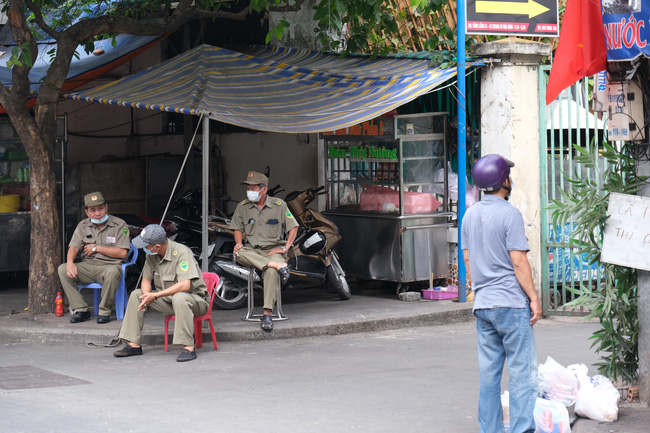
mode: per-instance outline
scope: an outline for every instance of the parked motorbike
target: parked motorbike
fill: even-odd
[[[283,289],[295,289],[313,287],[327,282],[330,288],[342,299],[346,300],[351,297],[351,292],[338,258],[333,248],[341,238],[334,223],[318,212],[307,207],[325,187],[314,189],[310,188],[304,191],[298,191],[288,194],[286,198],[287,205],[299,224],[298,234],[288,252],[290,276]],[[224,283],[215,297],[215,304],[223,309],[235,309],[243,307],[247,302],[247,289],[249,269],[233,260],[232,252],[228,254],[217,254],[211,263],[209,270],[218,274]],[[256,270],[253,276],[256,285],[260,286],[262,279]]]

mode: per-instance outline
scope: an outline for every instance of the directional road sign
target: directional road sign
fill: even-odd
[[[555,37],[559,36],[558,13],[558,0],[528,0],[512,1],[490,0],[466,0],[466,34],[487,34],[521,36],[538,36]]]

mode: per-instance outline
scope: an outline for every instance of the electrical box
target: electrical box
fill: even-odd
[[[624,82],[613,82],[607,84],[607,117],[608,139],[614,141],[645,141],[643,102],[642,91],[636,83],[628,81]]]

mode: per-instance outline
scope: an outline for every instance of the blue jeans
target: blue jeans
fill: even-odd
[[[477,319],[478,353],[480,380],[480,389],[478,414],[481,433],[503,433],[503,415],[500,397],[501,391],[501,381],[504,363],[507,357],[509,376],[509,391],[510,433],[535,433],[535,423],[533,414],[537,396],[537,360],[533,328],[530,324],[530,307],[518,309],[512,308],[478,309],[473,312]]]

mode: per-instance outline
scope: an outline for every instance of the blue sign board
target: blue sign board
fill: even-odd
[[[632,60],[642,55],[650,58],[650,0],[602,0],[602,8],[603,24],[607,49],[607,61],[621,61]]]

